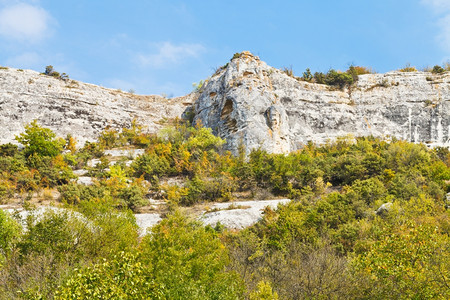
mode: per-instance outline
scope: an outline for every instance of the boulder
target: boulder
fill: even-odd
[[[391,210],[393,203],[389,202],[383,204],[376,210],[376,214],[379,215],[383,215],[387,213]]]

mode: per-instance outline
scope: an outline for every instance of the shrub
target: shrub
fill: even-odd
[[[14,156],[19,153],[18,150],[18,146],[10,143],[6,143],[8,144],[4,144],[0,145],[0,157],[3,156],[10,156],[10,157]]]
[[[98,141],[99,143],[102,148],[110,149],[117,146],[120,146],[119,133],[116,129],[108,127],[102,131],[99,136]]]
[[[161,299],[160,287],[154,282],[149,273],[148,267],[141,263],[139,255],[122,251],[109,259],[91,266],[78,270],[67,279],[58,289],[55,298],[63,300],[68,299]]]
[[[406,63],[406,66],[398,70],[401,72],[417,72],[417,71],[416,67],[412,66],[408,63],[407,65]]]
[[[66,210],[47,210],[43,213],[31,213],[26,220],[28,230],[21,236],[11,256],[0,270],[0,294],[6,299],[52,299],[55,291],[65,277],[78,267],[106,257],[111,253],[116,253],[120,251],[127,251],[138,244],[138,229],[133,215],[127,211],[118,211],[103,203],[94,203],[90,205],[84,204],[79,207],[82,214]]]
[[[132,170],[134,170],[134,176],[137,177],[143,176],[147,180],[153,180],[154,176],[160,176],[167,175],[170,171],[170,162],[164,157],[158,156],[156,153],[153,152],[149,153],[145,153],[141,155],[135,159],[131,166]]]
[[[359,66],[354,66],[352,64],[346,72],[348,74],[352,76],[353,80],[353,81],[357,81],[359,75],[367,74],[371,74],[374,72],[370,69],[365,67]]]
[[[304,73],[303,71],[303,75],[302,78],[304,81],[308,81],[309,82],[313,79],[313,75],[312,75],[310,70],[308,67]]]
[[[130,145],[134,145],[138,147],[142,147],[144,148],[148,146],[150,142],[151,137],[150,135],[143,132],[143,126],[139,125],[136,120],[133,120],[130,128],[123,128],[121,133],[119,134],[119,138],[123,143],[127,143]]]
[[[242,299],[243,285],[238,275],[225,269],[229,262],[227,250],[221,242],[215,230],[209,227],[205,227],[199,222],[190,220],[176,211],[151,229],[152,233],[145,236],[141,244],[144,261],[149,267],[155,281],[164,286],[163,299]]]
[[[20,236],[22,229],[21,225],[6,212],[0,209],[0,269],[2,268],[4,261],[9,255]]]
[[[118,195],[123,204],[123,206],[127,207],[133,211],[135,211],[140,207],[148,203],[148,200],[143,196],[145,196],[144,192],[142,188],[135,184],[126,187],[120,190]]]
[[[321,84],[325,84],[326,82],[325,83],[326,75],[324,73],[320,72],[315,72],[314,75],[314,79],[316,83]]]
[[[0,180],[0,203],[3,203],[3,201],[9,199],[13,196],[15,188],[15,186],[7,180],[1,179]]]
[[[44,73],[45,75],[49,75],[49,76],[53,74],[54,73],[54,69],[52,65],[47,65],[49,66],[46,66]]]
[[[445,69],[442,67],[438,65],[435,65],[431,71],[431,73],[436,74],[440,74],[445,72]]]
[[[333,69],[331,69],[331,71],[330,69],[326,75],[325,82],[325,83],[329,85],[337,86],[341,89],[353,83],[353,78],[350,74],[339,72]]]
[[[27,158],[27,165],[33,170],[37,170],[39,174],[41,182],[40,181],[41,186],[54,186],[63,184],[67,184],[70,180],[75,178],[71,168],[66,163],[63,156],[59,155],[54,157],[45,156],[41,156],[34,154]]]
[[[15,137],[18,142],[25,146],[24,151],[26,158],[34,154],[41,156],[45,156],[54,157],[60,153],[63,149],[64,141],[56,139],[56,136],[50,129],[41,127],[37,122],[36,119],[29,124],[25,126],[25,132]]]
[[[267,281],[260,281],[257,286],[257,289],[251,293],[249,299],[252,300],[278,300],[278,295],[277,293],[273,291],[271,283]]]
[[[50,76],[55,78],[60,79],[65,81],[69,79],[69,76],[65,73],[60,74],[60,73],[56,71],[52,65],[47,65],[44,72],[45,75]]]
[[[291,65],[290,67],[284,67],[282,71],[284,73],[288,76],[294,78],[294,73]]]
[[[366,276],[370,279],[372,287],[368,298],[377,297],[383,298],[408,299],[448,299],[450,292],[448,288],[448,278],[450,270],[448,262],[450,241],[447,235],[439,234],[437,228],[428,224],[414,225],[408,222],[410,224],[401,225],[392,232],[384,227],[380,239],[371,244],[369,249],[355,258],[353,262],[354,268],[359,272],[358,276]]]
[[[240,58],[242,53],[237,52],[237,54],[236,52],[233,56],[230,60],[230,61],[236,59],[236,58]]]
[[[193,91],[200,92],[203,86],[205,85],[206,81],[201,80],[197,83],[192,83],[192,85],[194,89],[195,90]]]

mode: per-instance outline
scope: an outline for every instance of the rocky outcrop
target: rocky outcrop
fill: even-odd
[[[212,128],[213,132],[226,140],[228,149],[236,152],[241,143],[249,150],[260,147],[271,152],[279,153],[292,151],[300,148],[308,142],[321,143],[347,135],[361,136],[372,135],[380,137],[394,137],[414,142],[421,142],[433,146],[450,146],[450,74],[434,75],[427,72],[391,72],[384,74],[373,74],[361,75],[356,84],[351,87],[340,90],[330,86],[300,81],[268,65],[248,52],[243,52],[239,57],[232,60],[208,80],[194,106],[195,121]]]
[[[64,137],[69,133],[78,139],[78,145],[83,145],[86,140],[95,140],[100,132],[108,126],[119,129],[130,125],[134,118],[150,132],[155,132],[161,128],[167,120],[181,116],[194,100],[196,94],[191,94],[184,97],[169,99],[158,96],[142,96],[71,80],[61,80],[29,70],[21,70],[0,68],[0,144],[14,141],[14,136],[22,132],[26,124],[35,119],[43,126],[50,128],[59,136]]]
[[[200,96],[196,93],[170,100],[159,96],[141,96],[71,80],[64,81],[32,71],[0,68],[0,143],[14,142],[14,136],[22,132],[25,125],[34,119],[63,137],[70,133],[78,139],[80,146],[87,140],[95,140],[100,132],[108,126],[115,128],[128,127],[133,119],[146,126],[148,131],[155,132],[161,128],[166,120],[191,115],[196,123],[212,128],[214,133],[227,140],[226,147],[236,153],[240,143],[248,150],[260,147],[270,152],[283,153],[302,148],[307,142],[322,143],[350,134],[356,136],[372,135],[385,138],[394,137],[414,142],[421,142],[431,146],[450,146],[450,73],[435,75],[425,72],[373,74],[361,75],[355,85],[341,90],[330,86],[300,81],[277,69],[271,67],[249,52],[243,52],[214,74],[202,88]]]

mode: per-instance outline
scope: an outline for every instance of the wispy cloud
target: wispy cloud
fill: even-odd
[[[180,63],[189,58],[193,58],[197,57],[202,53],[206,51],[205,47],[200,44],[183,44],[175,45],[169,42],[164,42],[155,45],[153,51],[150,53],[142,54],[142,53],[135,55],[135,62],[143,66],[149,66],[157,68],[161,68],[166,66]]]
[[[448,11],[446,12],[450,11],[450,1],[446,0],[422,0],[421,3],[432,8],[433,9],[437,12],[444,10]]]
[[[450,0],[422,0],[421,3],[426,6],[433,10],[437,17],[437,24],[439,28],[439,32],[437,33],[436,38],[438,42],[446,51],[450,51]]]
[[[6,37],[6,38],[22,42],[34,43],[41,41],[51,33],[51,24],[53,19],[47,11],[39,6],[25,3],[18,3],[14,1],[10,1],[13,3],[0,9],[0,36]]]

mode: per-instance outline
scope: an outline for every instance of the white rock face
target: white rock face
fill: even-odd
[[[140,227],[141,231],[141,236],[145,235],[150,228],[159,223],[162,219],[159,213],[144,213],[142,214],[135,214],[136,220],[137,225]]]
[[[275,200],[245,201],[230,203],[217,203],[212,206],[213,209],[220,209],[222,210],[211,212],[205,212],[199,219],[205,224],[214,226],[219,222],[227,228],[241,229],[253,225],[261,219],[264,208],[269,207],[273,209],[277,208],[278,204],[286,204],[292,200],[289,199],[279,199]],[[234,206],[238,208],[233,208]]]
[[[194,94],[172,99],[166,99],[159,96],[139,96],[76,81],[63,81],[28,70],[0,69],[0,144],[14,141],[14,136],[23,132],[24,126],[35,118],[44,126],[52,129],[59,136],[64,137],[69,133],[76,137],[80,147],[87,140],[95,140],[100,132],[107,127],[120,128],[128,126],[134,118],[151,132],[156,132],[163,126],[161,121],[187,115],[191,109],[195,121],[213,129],[213,132],[227,141],[226,147],[236,153],[239,145],[243,144],[248,152],[252,149],[260,147],[270,152],[283,153],[300,149],[308,142],[321,143],[346,135],[361,136],[394,137],[414,142],[421,142],[429,145],[450,147],[450,73],[435,75],[425,72],[370,74],[359,76],[358,82],[349,89],[339,90],[329,86],[299,81],[268,65],[249,53],[245,52],[238,58],[234,59],[224,68],[212,76],[202,90],[202,95]]]
[[[274,68],[270,67],[248,52],[244,52],[240,58],[233,59],[227,67],[213,75],[204,88],[194,107],[195,121],[212,128],[213,132],[226,140],[228,149],[235,152],[241,142],[248,151],[258,147],[276,153],[288,152],[299,149],[309,141],[321,143],[346,135],[363,136],[372,135],[380,137],[390,136],[414,142],[420,142],[435,146],[450,146],[450,73],[435,75],[425,72],[370,74],[360,76],[356,85],[350,89],[338,90],[329,86],[299,81]]]
[[[193,94],[169,100],[159,96],[141,96],[101,87],[72,80],[64,81],[29,70],[20,71],[15,69],[8,69],[0,69],[0,144],[14,141],[14,136],[24,131],[24,126],[36,118],[42,126],[52,129],[58,136],[65,137],[68,133],[77,138],[78,145],[82,146],[86,140],[94,141],[100,132],[108,126],[119,129],[130,125],[132,120],[136,119],[138,123],[146,126],[149,132],[157,132],[162,126],[159,121],[180,117],[196,96]]]

